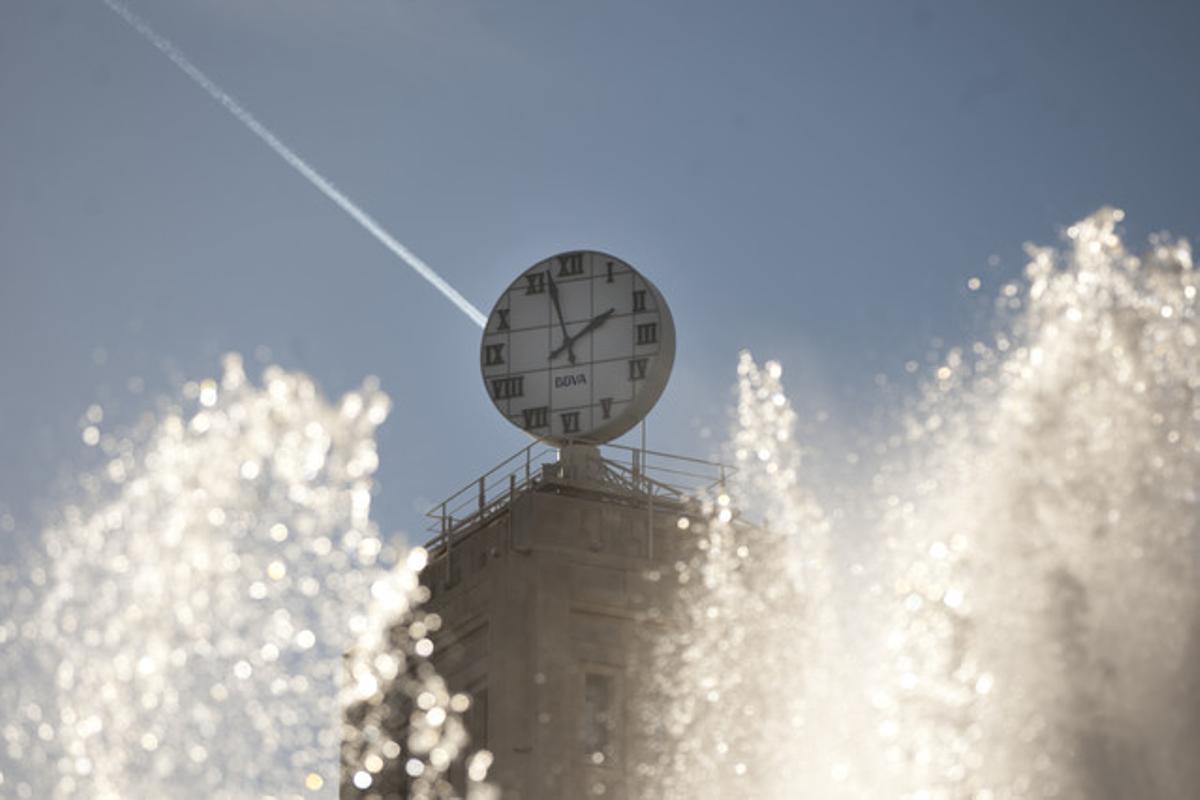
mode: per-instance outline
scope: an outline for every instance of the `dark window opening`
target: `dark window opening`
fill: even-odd
[[[472,754],[488,747],[488,693],[486,685],[480,685],[466,692],[472,700],[461,718],[469,737],[469,741],[462,756],[451,765],[449,775],[451,784],[461,795],[465,795],[467,787],[467,762]]]
[[[616,695],[616,683],[614,677],[606,674],[589,672],[585,674],[582,728],[582,745],[584,755],[590,763],[597,765],[611,764],[614,759],[617,700]]]

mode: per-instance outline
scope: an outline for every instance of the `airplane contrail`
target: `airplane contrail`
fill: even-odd
[[[118,0],[103,0],[104,4],[166,56],[178,67],[273,150],[278,155],[380,242],[432,285],[481,328],[486,325],[486,316],[420,258],[393,237],[389,232],[293,151],[232,97],[185,57],[175,45],[157,32]]]

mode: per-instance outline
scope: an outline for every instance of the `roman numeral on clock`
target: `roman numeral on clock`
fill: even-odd
[[[613,263],[612,261],[606,261],[606,283],[614,283]]]
[[[642,345],[657,343],[657,323],[650,322],[636,325],[636,341],[637,345]]]
[[[505,346],[502,342],[498,344],[489,344],[485,345],[485,366],[490,366],[501,365],[505,363],[503,352]]]
[[[648,358],[644,357],[629,360],[629,379],[632,381],[645,379],[647,367]]]
[[[633,304],[633,312],[641,312],[646,310],[646,290],[634,290],[632,294]]]
[[[501,378],[491,380],[493,399],[500,400],[523,396],[523,376]]]
[[[528,274],[524,276],[527,283],[525,294],[531,295],[544,293],[546,284],[546,274],[543,272]]]
[[[496,331],[505,331],[510,330],[510,323],[509,321],[510,309],[496,309],[497,320]]]
[[[522,409],[523,425],[524,429],[529,430],[540,428],[547,427],[548,423],[548,406],[541,406],[530,408]]]
[[[565,412],[560,414],[560,418],[564,434],[578,433],[580,429],[580,412],[575,411]]]
[[[569,277],[583,274],[583,253],[570,253],[558,256],[559,268],[558,277]]]
[[[608,419],[611,417],[611,413],[613,398],[611,397],[600,398],[600,403],[603,419]]]

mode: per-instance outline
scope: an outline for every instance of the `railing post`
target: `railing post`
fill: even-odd
[[[648,559],[653,560],[655,556],[655,525],[653,495],[653,487],[648,485],[647,500],[648,515],[647,520],[648,524],[647,531]]]
[[[727,484],[737,472],[737,466],[649,451],[643,438],[640,448],[617,445],[606,446],[601,452],[616,452],[612,459],[601,457],[619,485],[646,493],[647,555],[652,559],[658,555],[657,515],[668,511],[656,497],[660,493],[668,500],[675,502],[698,491],[711,491],[715,487],[724,493]],[[548,449],[544,443],[533,443],[524,448],[524,473],[522,477],[521,450],[465,486],[427,512],[432,521],[426,528],[436,536],[428,545],[432,548],[441,548],[447,560],[446,569],[449,578],[455,534],[469,522],[479,519],[492,506],[504,501],[504,478],[488,483],[492,476],[506,475],[509,501],[525,487],[535,485],[538,478],[561,475],[564,465],[559,448]],[[471,513],[467,496],[474,489],[476,493],[477,510]],[[536,468],[533,453],[535,445],[538,449]],[[683,481],[679,487],[667,481]],[[717,472],[717,482],[712,481],[712,472]],[[556,464],[550,460],[556,455],[560,458]],[[698,487],[687,486],[693,480]],[[651,465],[651,455],[656,457]]]

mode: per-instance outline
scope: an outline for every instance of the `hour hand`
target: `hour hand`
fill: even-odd
[[[610,308],[593,319],[572,337],[567,338],[562,345],[550,353],[549,358],[552,360],[564,350],[570,348],[574,341],[603,324],[615,312],[615,308]]]

